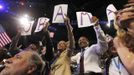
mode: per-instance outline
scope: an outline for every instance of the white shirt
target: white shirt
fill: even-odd
[[[104,50],[107,50],[108,46],[106,41],[105,38],[104,32],[101,30],[100,26],[95,26],[97,27],[94,27],[96,33],[97,39],[97,44],[94,44],[89,47],[86,47],[84,53],[84,73],[89,73],[91,71],[98,73],[102,72],[102,70],[99,66],[99,53],[100,55],[103,51],[104,53]],[[75,55],[76,56],[71,57],[71,61],[73,62],[77,62],[78,65],[80,62],[80,58],[81,52],[80,52]]]
[[[119,59],[119,57],[116,57],[112,59],[109,67],[109,75],[129,75],[129,74]]]

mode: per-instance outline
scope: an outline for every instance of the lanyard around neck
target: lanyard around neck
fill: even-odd
[[[118,70],[120,75],[121,75],[121,64],[118,56],[117,63],[115,59],[113,59],[114,63]]]

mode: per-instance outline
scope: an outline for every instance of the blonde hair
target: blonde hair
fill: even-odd
[[[117,31],[116,33],[118,38],[119,36],[119,38],[123,44],[124,46],[128,47],[130,51],[134,52],[134,42],[133,44],[134,40],[134,37],[131,35],[130,35],[128,31],[118,25],[117,21],[115,21],[114,26]]]
[[[134,22],[134,18],[129,16],[133,16],[134,14],[129,14],[131,15],[127,14],[128,17],[131,17],[124,20],[119,19],[123,17],[119,17],[123,14],[120,13],[130,12],[134,13],[134,8],[133,10],[134,3],[128,3],[125,7],[125,8],[120,10],[116,12],[115,11],[116,16],[114,20],[114,27],[117,31],[117,37],[119,37],[119,38],[123,44],[124,46],[128,47],[130,51],[134,52],[134,42],[133,44],[134,40],[134,33],[133,35],[129,33],[131,32],[128,31],[129,26],[131,28],[130,26],[131,22]]]

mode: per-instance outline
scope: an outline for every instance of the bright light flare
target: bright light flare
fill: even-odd
[[[19,19],[19,21],[22,26],[23,27],[27,27],[27,24],[28,26],[30,22],[29,17],[28,15],[25,15]]]
[[[20,21],[21,25],[27,25],[29,22],[28,18],[23,17],[19,19],[21,20]]]
[[[29,30],[33,24],[34,22],[34,20],[30,20],[32,19],[27,15],[23,15],[23,16],[19,18],[20,27],[25,31],[29,31]]]
[[[0,5],[0,9],[3,9],[3,7],[4,6]]]

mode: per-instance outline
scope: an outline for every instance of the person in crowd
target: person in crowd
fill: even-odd
[[[4,62],[5,67],[0,73],[0,75],[42,75],[42,70],[45,64],[44,63],[42,59],[37,52],[33,51],[29,49],[30,50],[25,50],[15,55],[15,56],[8,59]]]
[[[116,50],[115,49],[113,45],[111,46],[109,44],[109,49],[110,47],[112,48],[108,50],[110,51],[109,56],[110,54],[110,59],[108,59],[106,64],[107,66],[106,67],[106,71],[105,75],[129,75],[129,74],[122,63],[118,55]],[[112,41],[113,43],[113,40]]]
[[[50,37],[48,28],[50,24],[49,22],[47,23],[46,23],[42,31],[43,33],[43,37],[41,41],[39,41],[40,46],[42,47],[41,51],[41,55],[43,59],[44,60],[50,62],[53,60],[54,56],[53,50],[53,46],[52,41]]]
[[[48,28],[50,24],[49,23],[49,22],[45,24],[43,30],[42,29],[43,35],[42,39],[43,40],[39,41],[39,44],[41,48],[40,47],[41,52],[40,50],[40,55],[42,58],[46,63],[44,71],[45,74],[43,75],[49,75],[50,73],[52,60],[54,59],[54,54],[52,41],[49,35],[49,33]]]
[[[70,61],[71,63],[70,59],[71,55],[71,51],[74,50],[75,46],[74,38],[73,35],[72,31],[73,31],[70,23],[70,19],[66,16],[64,20],[65,24],[67,28],[68,34],[68,38],[69,42],[66,43],[66,42],[62,40],[63,41],[60,41],[57,45],[58,53],[56,57],[51,66],[51,75],[73,75],[71,74]]]
[[[105,75],[109,75],[109,68],[111,63],[111,59],[117,56],[117,53],[115,49],[114,50],[113,41],[113,37],[108,34],[106,34],[106,40],[108,44],[108,50],[107,50],[101,55],[101,59],[100,57],[101,62],[100,66],[102,67],[104,74]]]
[[[134,4],[133,3],[132,4],[133,0],[130,0],[131,2],[125,6],[125,8],[119,11],[118,12],[116,16],[115,25],[115,27],[117,31],[117,36],[115,37],[113,43],[114,41],[114,46],[117,52],[119,57],[115,59],[118,60],[116,61],[120,60],[119,65],[120,63],[122,67],[123,64],[123,66],[126,71],[123,71],[121,72],[121,70],[118,69],[118,71],[120,71],[121,73],[121,74],[119,75],[125,75],[125,74],[122,74],[124,73],[126,73],[126,74],[127,75],[134,75],[134,70],[133,72],[134,66],[134,42],[133,44],[134,40],[134,7],[133,9]],[[127,71],[127,73],[125,72]]]
[[[79,73],[80,71],[79,75],[102,75],[102,70],[99,66],[99,55],[102,54],[106,49],[107,51],[108,45],[106,41],[106,37],[99,24],[98,23],[98,19],[95,17],[92,18],[92,23],[95,23],[94,28],[97,38],[97,43],[92,45],[89,47],[89,40],[87,38],[83,36],[79,38],[78,43],[81,49],[81,52],[77,53],[76,55],[71,57],[72,62],[77,62],[77,63],[79,66]]]

